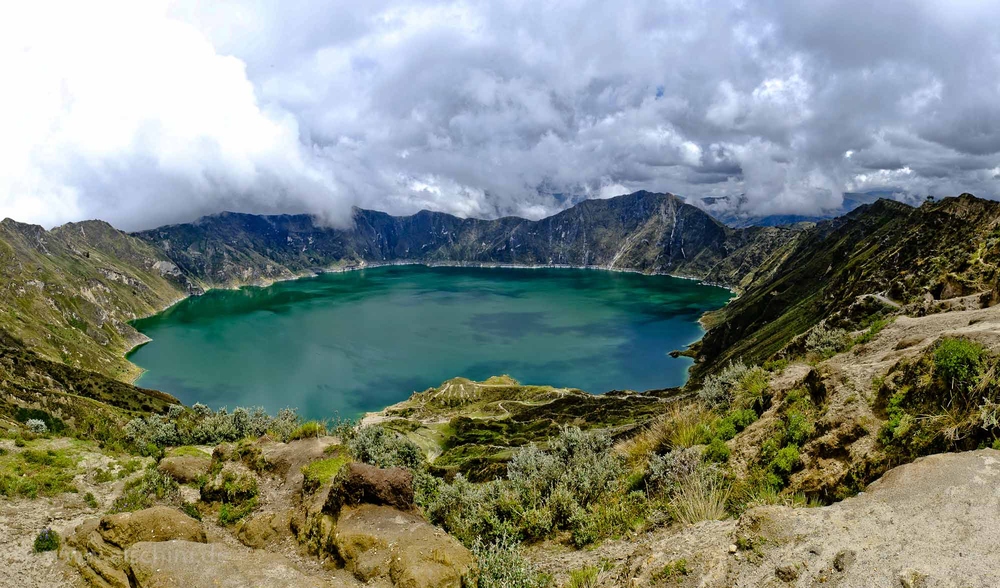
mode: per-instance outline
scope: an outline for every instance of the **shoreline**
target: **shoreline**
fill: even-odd
[[[709,282],[697,277],[673,274],[666,272],[647,272],[635,269],[593,265],[580,266],[565,264],[524,264],[493,262],[404,261],[374,262],[362,261],[356,265],[335,266],[310,270],[288,276],[231,286],[214,286],[205,288],[200,294],[187,293],[160,309],[148,314],[131,319],[128,323],[134,329],[133,322],[159,314],[194,296],[201,296],[213,290],[239,290],[245,288],[266,288],[279,283],[302,279],[319,277],[324,274],[345,273],[385,267],[405,266],[444,267],[490,269],[522,269],[526,270],[549,269],[562,269],[589,270],[638,274],[649,276],[662,276],[698,282],[701,284],[728,290],[732,295],[726,303],[727,305],[740,295],[730,286]],[[124,351],[122,357],[140,371],[126,383],[135,386],[146,370],[128,360],[128,356],[138,348],[152,342],[151,338],[136,330],[143,339]],[[697,321],[703,331],[707,331],[702,322],[702,316]],[[700,337],[686,345],[689,347],[702,339]]]

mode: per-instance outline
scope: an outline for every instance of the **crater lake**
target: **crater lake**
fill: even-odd
[[[353,418],[385,407],[458,375],[478,381],[505,373],[524,383],[578,388],[593,393],[629,389],[638,391],[683,385],[691,359],[668,355],[701,338],[700,314],[723,306],[731,296],[729,290],[679,278],[585,269],[432,267],[410,265],[369,268],[234,290],[215,290],[183,301],[157,315],[132,323],[153,341],[131,351],[129,359],[145,370],[136,385],[172,393],[186,404],[203,403],[212,407],[261,406],[272,413],[283,407],[297,408],[306,418]]]

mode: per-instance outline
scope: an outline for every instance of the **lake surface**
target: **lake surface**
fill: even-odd
[[[600,393],[615,389],[643,390],[683,385],[691,359],[669,357],[668,353],[699,339],[703,332],[696,320],[704,311],[721,307],[731,296],[727,290],[677,278],[593,270],[430,267],[412,265],[375,268],[278,283],[270,287],[214,291],[188,299],[155,316],[134,322],[137,329],[154,339],[128,356],[146,371],[136,384],[170,393],[189,405],[199,401],[212,407],[263,406],[271,413],[282,407],[296,407],[306,418],[356,417],[366,411],[378,410],[458,375],[476,380],[507,373],[525,384],[548,384]]]

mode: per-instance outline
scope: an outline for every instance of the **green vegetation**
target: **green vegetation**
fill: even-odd
[[[289,440],[293,440],[309,438],[314,438],[322,436],[326,434],[326,428],[323,423],[316,421],[309,421],[295,428],[288,438]]]
[[[58,550],[61,541],[58,533],[50,529],[46,528],[39,533],[34,540],[33,549],[34,553],[39,553]]]
[[[154,465],[147,468],[143,475],[126,483],[122,495],[115,500],[110,508],[109,513],[131,512],[152,507],[156,500],[174,499],[178,491],[178,484],[171,476],[161,473]]]
[[[470,547],[478,563],[478,574],[475,585],[481,588],[546,588],[552,582],[536,570],[519,552],[519,542],[508,536],[504,535],[489,543],[477,538]]]
[[[68,450],[39,450],[25,449],[19,452],[12,452],[6,455],[0,456],[0,496],[11,498],[35,498],[39,496],[53,496],[68,492],[76,492],[77,488],[73,484],[73,479],[77,473],[77,460]]]
[[[87,506],[92,509],[96,509],[100,506],[96,498],[92,492],[87,492],[84,496],[84,501]]]
[[[1000,436],[1000,386],[994,374],[997,358],[977,342],[968,339],[944,338],[918,358],[901,362],[892,368],[877,389],[876,409],[884,411],[886,421],[879,434],[879,440],[893,461],[908,461],[920,456],[940,451],[972,449],[993,444]]]
[[[672,581],[678,583],[682,581],[683,577],[690,573],[688,566],[687,560],[683,558],[669,562],[662,568],[653,573],[652,577],[655,581],[664,583]]]
[[[312,492],[316,489],[333,479],[343,466],[350,461],[350,457],[345,452],[332,457],[311,462],[302,468],[302,472],[304,477],[303,490],[308,493]]]

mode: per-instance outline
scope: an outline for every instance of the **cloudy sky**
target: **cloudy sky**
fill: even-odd
[[[407,214],[425,208],[469,216],[544,216],[579,200],[645,189],[698,197],[744,194],[757,213],[808,213],[839,205],[842,192],[892,188],[916,194],[1000,196],[1000,2],[964,0],[654,0],[354,1],[282,0],[33,2],[0,5],[0,216],[49,226],[83,218],[103,218],[129,230],[182,221],[222,210],[315,213],[333,223],[345,222],[353,205]]]

